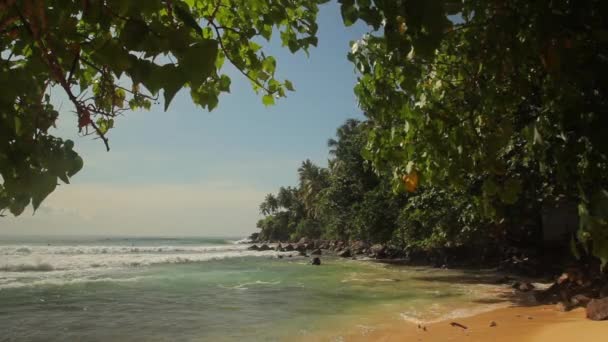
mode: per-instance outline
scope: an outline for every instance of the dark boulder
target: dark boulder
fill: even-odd
[[[283,251],[289,251],[287,252],[294,251],[294,248],[292,244],[287,244],[283,249],[285,250]]]
[[[600,298],[608,297],[608,282],[601,287],[599,294]]]
[[[515,289],[522,292],[528,292],[534,289],[535,288],[534,285],[528,282],[516,282],[511,286]]]
[[[302,237],[298,242],[298,244],[302,244],[303,245],[311,243],[311,240],[310,239],[306,237]]]
[[[583,294],[576,294],[578,295],[574,295],[570,300],[571,305],[575,306],[576,307],[580,306],[582,307],[586,307],[591,300],[591,298]]]
[[[365,250],[369,248],[369,246],[366,242],[362,241],[354,241],[351,245],[351,247],[350,247],[354,255],[355,254],[356,255],[365,253]]]
[[[592,299],[588,304],[586,308],[586,315],[588,319],[599,321],[608,319],[608,296],[607,298],[597,299]]]
[[[352,254],[350,249],[347,248],[338,253],[338,255],[339,257],[348,258],[352,257]]]
[[[370,247],[370,256],[375,258],[378,259],[385,258],[386,256],[386,246],[380,244],[376,244]]]
[[[312,250],[311,255],[322,255],[322,253],[321,249],[317,249],[313,251]]]
[[[321,261],[319,257],[315,257],[311,260],[311,264],[314,265],[321,265]]]
[[[263,245],[260,247],[259,246],[259,251],[267,251],[272,249],[266,244],[265,244]]]
[[[249,247],[248,246],[248,250],[260,251],[258,250],[260,250],[260,246],[259,248],[258,246],[254,244],[255,245],[253,245]]]
[[[573,309],[573,306],[568,303],[560,302],[559,301],[556,305],[556,310],[558,311],[565,312],[569,311]]]

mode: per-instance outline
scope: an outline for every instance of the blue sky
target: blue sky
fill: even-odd
[[[85,167],[73,180],[72,184],[59,187],[44,203],[37,213],[26,212],[20,217],[0,221],[0,230],[9,234],[187,235],[239,236],[256,231],[255,223],[259,217],[257,207],[266,193],[275,191],[279,186],[295,184],[297,167],[306,157],[324,166],[328,157],[326,142],[347,118],[362,116],[353,93],[356,78],[353,67],[346,59],[350,41],[358,39],[368,30],[362,25],[345,28],[342,23],[338,5],[333,3],[322,6],[319,18],[319,47],[311,49],[309,58],[303,52],[293,55],[276,40],[266,45],[266,53],[276,56],[278,62],[277,75],[292,81],[297,90],[271,107],[265,107],[243,76],[228,68],[227,72],[232,78],[231,94],[221,96],[219,108],[210,113],[192,104],[187,91],[179,92],[167,113],[163,111],[162,105],[154,106],[151,111],[130,112],[118,120],[110,136],[111,151],[107,153],[101,141],[76,135],[76,121],[66,104],[62,107],[58,135],[75,140],[76,148],[85,160]]]

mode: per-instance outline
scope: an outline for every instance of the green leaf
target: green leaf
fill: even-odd
[[[22,130],[22,124],[21,119],[17,116],[15,116],[14,119],[15,134],[18,136],[21,136]]]
[[[353,0],[344,0],[340,2],[342,2],[341,8],[341,13],[345,26],[350,26],[354,24],[358,18],[358,12]]]
[[[290,91],[295,91],[294,87],[291,81],[287,80],[285,80],[284,83],[286,89]]]
[[[200,35],[202,35],[202,29],[193,16],[187,6],[181,2],[177,2],[174,7],[175,13],[179,19],[183,21],[186,25],[193,29]]]
[[[186,77],[182,73],[180,69],[171,64],[168,64],[161,67],[158,71],[159,75],[158,75],[164,82],[163,90],[164,102],[164,110],[167,111],[172,100],[179,90],[182,89],[186,82]]]
[[[215,70],[215,64],[218,54],[218,43],[216,40],[208,39],[204,39],[191,46],[185,51],[178,55],[179,63],[179,72],[186,76],[192,87],[197,88],[202,85]]]
[[[271,95],[264,95],[262,101],[263,99],[263,104],[266,106],[271,106],[275,104],[275,101],[273,96]]]
[[[37,177],[37,182],[34,188],[34,191],[32,195],[32,205],[35,211],[37,210],[44,199],[51,193],[55,190],[57,183],[56,178],[53,174],[45,173],[38,178]]]

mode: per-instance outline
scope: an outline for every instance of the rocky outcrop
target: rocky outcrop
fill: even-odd
[[[259,248],[258,246],[254,244],[254,245],[251,246],[246,249],[251,250],[258,251],[260,250],[260,246]]]
[[[339,257],[348,258],[352,257],[352,253],[350,249],[348,248],[345,249],[341,251],[337,254]]]
[[[261,251],[265,251],[272,250],[272,248],[271,248],[266,244],[264,244],[257,250]]]
[[[369,246],[370,245],[363,241],[355,241],[351,244],[350,248],[353,254],[358,255],[365,254],[369,247]]]
[[[600,299],[592,299],[588,304],[586,308],[586,317],[592,320],[599,321],[608,319],[608,297]]]
[[[512,286],[512,288],[522,292],[528,292],[534,289],[535,288],[534,285],[528,282],[515,282]]]
[[[386,255],[387,250],[386,246],[380,244],[376,244],[370,247],[370,257],[372,257],[378,259],[386,258],[387,254]]]
[[[294,246],[292,244],[288,244],[284,247],[284,251],[288,251],[289,252],[294,251]]]

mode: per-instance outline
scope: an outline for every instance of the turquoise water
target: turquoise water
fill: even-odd
[[[246,251],[247,245],[239,245],[228,239],[179,239],[71,238],[53,239],[34,238],[30,239],[0,239],[0,331],[4,339],[25,340],[89,340],[278,341],[316,336],[321,331],[334,331],[336,335],[355,327],[374,327],[380,315],[396,322],[438,319],[455,315],[462,315],[487,306],[481,305],[501,290],[497,286],[478,284],[469,280],[485,275],[466,272],[390,266],[371,262],[322,257],[323,265],[319,267],[309,265],[307,258],[291,256],[287,253]]]

